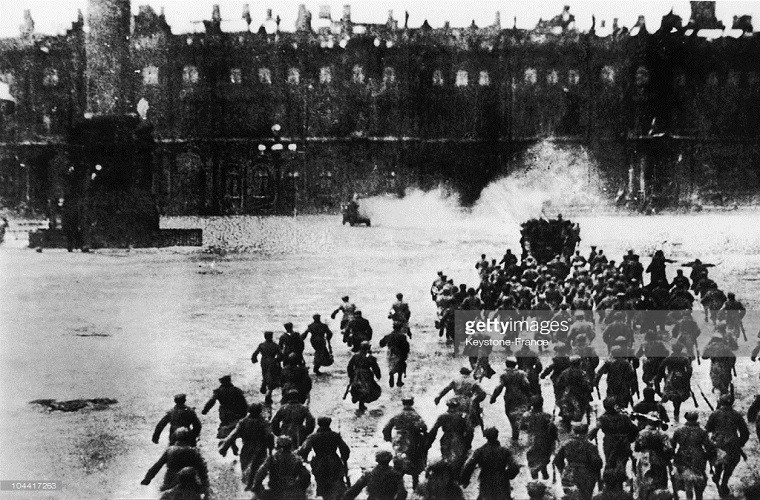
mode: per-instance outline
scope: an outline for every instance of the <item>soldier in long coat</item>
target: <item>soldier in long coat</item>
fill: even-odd
[[[301,334],[295,331],[294,331],[292,322],[288,322],[284,324],[285,333],[280,336],[278,344],[279,346],[281,357],[284,360],[289,359],[291,354],[296,354],[300,362],[303,362],[303,354],[305,346]]]
[[[711,359],[710,373],[713,389],[718,391],[722,395],[729,393],[732,382],[732,371],[735,367],[736,357],[721,334],[716,333],[705,347],[702,355],[703,359]]]
[[[526,373],[531,389],[531,395],[541,395],[541,392],[539,376],[543,368],[540,358],[535,352],[531,350],[527,343],[522,345],[521,349],[515,352],[515,356],[517,360],[517,368]]]
[[[706,431],[699,426],[697,411],[692,411],[685,414],[686,424],[676,430],[671,440],[671,444],[675,452],[674,464],[675,470],[673,474],[673,489],[676,493],[681,490],[685,491],[688,499],[702,500],[707,483],[706,466],[708,461],[713,461],[716,457],[716,450]]]
[[[169,444],[174,444],[174,432],[179,428],[183,427],[190,430],[193,441],[194,443],[200,434],[202,425],[198,417],[193,408],[186,406],[186,394],[177,394],[174,398],[175,406],[166,413],[156,426],[152,439],[153,443],[158,444],[161,434],[167,423],[169,426]]]
[[[579,356],[575,355],[570,357],[570,367],[564,371],[557,381],[558,390],[562,396],[560,400],[556,402],[560,409],[560,415],[564,424],[569,429],[570,421],[580,421],[589,412],[590,408],[589,404],[592,400],[591,391],[591,385],[582,368],[582,360]]]
[[[543,411],[544,399],[540,396],[533,396],[531,401],[532,407],[530,411],[524,413],[521,420],[521,429],[527,432],[529,437],[529,445],[526,456],[532,479],[538,479],[539,471],[545,479],[549,479],[549,474],[547,468],[551,460],[551,456],[554,450],[558,435],[558,431],[551,415]]]
[[[715,472],[712,479],[718,487],[719,492],[723,497],[729,493],[728,482],[743,453],[742,449],[749,438],[749,430],[743,416],[733,408],[734,397],[730,395],[724,395],[719,398],[718,407],[710,416],[704,430],[711,434],[711,438],[717,449],[718,457],[715,463]]]
[[[391,418],[382,430],[385,441],[392,442],[395,454],[394,461],[394,467],[404,475],[411,475],[414,489],[418,486],[419,475],[425,468],[427,461],[427,426],[422,418],[414,409],[414,398],[402,398],[403,411]],[[394,436],[393,430],[397,431]]]
[[[311,475],[299,457],[292,452],[293,447],[292,440],[287,436],[279,436],[276,441],[276,452],[267,458],[255,474],[253,490],[259,500],[307,500],[306,491],[310,484]],[[263,482],[268,477],[268,488],[264,489]]]
[[[205,415],[209,412],[218,400],[219,404],[219,414],[220,422],[217,434],[217,439],[224,439],[230,434],[237,424],[239,420],[246,416],[248,410],[248,406],[243,391],[232,384],[230,374],[219,378],[220,386],[214,390],[212,396],[205,405],[201,413]],[[236,456],[238,452],[237,446],[233,443],[231,447]]]
[[[568,493],[576,488],[578,493],[576,499],[581,500],[591,500],[594,488],[599,480],[602,467],[602,462],[596,446],[588,441],[586,437],[588,426],[580,422],[572,422],[572,433],[570,439],[563,444],[557,452],[554,459],[554,464],[561,473],[563,489]]]
[[[443,434],[440,441],[440,448],[442,459],[450,464],[452,471],[455,475],[459,474],[470,450],[473,437],[472,429],[462,415],[458,402],[454,400],[450,400],[446,403],[448,408],[447,412],[439,416],[430,431],[428,439],[428,448],[430,448],[435,441],[439,429],[443,430]]]
[[[632,397],[638,384],[635,370],[631,364],[623,357],[623,351],[619,346],[615,346],[611,350],[612,357],[606,361],[597,372],[593,385],[597,388],[602,376],[607,375],[607,383],[606,398],[614,397],[620,405],[627,406],[633,402]]]
[[[427,469],[425,475],[425,479],[417,490],[420,496],[424,500],[465,500],[463,492],[459,484],[459,478],[453,474],[450,464],[441,460],[430,465]]]
[[[401,388],[404,384],[402,377],[406,374],[407,362],[410,350],[410,346],[406,336],[402,331],[403,323],[394,320],[393,331],[382,338],[379,343],[380,348],[388,346],[387,357],[389,376],[389,384],[391,388],[394,387],[394,375],[398,379],[396,383]]]
[[[511,452],[500,444],[498,440],[498,430],[490,426],[483,432],[488,442],[475,451],[465,464],[462,473],[462,483],[465,487],[469,484],[470,478],[476,467],[480,467],[479,482],[479,491],[478,500],[511,500],[511,481],[518,475],[520,467],[516,462]]]
[[[360,346],[360,352],[353,355],[348,364],[347,373],[351,383],[350,390],[353,404],[359,402],[359,410],[366,410],[366,404],[376,401],[380,397],[381,389],[376,380],[381,378],[381,372],[376,359],[370,352],[371,347],[370,343],[365,341]]]
[[[636,463],[636,477],[638,496],[639,500],[650,500],[654,491],[668,488],[668,472],[673,453],[669,438],[665,432],[660,429],[659,415],[655,412],[651,412],[648,416],[647,427],[640,432],[634,444],[634,451],[639,452],[639,458]]]
[[[333,358],[331,342],[333,334],[329,327],[324,323],[321,322],[321,316],[318,314],[313,314],[313,321],[307,328],[301,336],[304,341],[308,335],[311,334],[310,342],[314,350],[313,367],[313,372],[317,375],[321,375],[320,368],[330,366],[334,363]]]
[[[605,470],[618,469],[625,471],[627,462],[631,457],[631,445],[635,440],[639,431],[637,427],[628,416],[617,410],[615,398],[605,398],[603,405],[606,412],[599,417],[595,425],[589,432],[589,438],[593,440],[600,429],[604,434],[603,449],[605,457]]]
[[[297,391],[292,390],[285,396],[285,402],[278,410],[273,417],[271,423],[274,434],[278,436],[283,435],[289,436],[294,447],[300,446],[310,434],[314,431],[315,425],[315,420],[308,408],[297,400],[299,396]]]
[[[298,401],[305,404],[308,399],[313,385],[308,370],[296,353],[291,353],[284,364],[281,377],[283,395],[294,389],[298,392]]]
[[[175,487],[179,483],[178,475],[180,471],[186,467],[193,467],[199,478],[204,492],[208,490],[208,471],[205,461],[196,447],[190,431],[185,428],[177,428],[174,438],[175,443],[169,446],[156,463],[149,469],[141,483],[147,486],[165,464],[166,470],[163,483],[159,490],[165,491]]]
[[[490,403],[493,404],[503,390],[504,392],[504,398],[505,412],[510,423],[512,434],[512,440],[519,440],[519,420],[523,413],[528,409],[528,405],[531,389],[525,373],[517,369],[517,360],[514,358],[507,358],[505,362],[506,366],[505,372],[500,376],[499,383],[495,389],[490,399]]]
[[[239,437],[242,441],[242,447],[240,453],[240,462],[242,477],[242,482],[246,485],[245,489],[250,491],[253,487],[254,475],[266,459],[269,452],[274,446],[274,436],[271,430],[270,424],[262,415],[263,406],[258,403],[252,403],[248,409],[248,415],[239,421],[234,429],[220,445],[219,451],[222,456],[226,455],[227,450]]]
[[[252,354],[251,361],[255,364],[259,362],[258,355],[262,356],[260,365],[261,369],[262,377],[260,392],[266,395],[265,402],[271,403],[273,390],[281,386],[280,375],[281,377],[281,356],[279,347],[273,340],[273,332],[267,331],[263,333],[265,339]]]
[[[402,474],[389,465],[394,455],[385,449],[376,453],[376,459],[377,465],[370,471],[366,473],[352,486],[347,490],[343,497],[343,500],[354,500],[366,487],[367,493],[367,500],[405,500],[407,497],[407,493],[404,483]]]
[[[470,369],[464,366],[460,370],[461,379],[451,381],[439,394],[434,401],[437,406],[440,401],[449,391],[453,391],[455,396],[452,399],[458,403],[460,411],[465,417],[471,429],[479,427],[483,430],[482,410],[480,404],[485,399],[487,395],[480,385],[470,377],[471,373]]]
[[[688,400],[691,394],[691,387],[690,383],[693,369],[691,359],[684,354],[684,348],[681,344],[677,343],[673,345],[673,353],[661,363],[658,374],[654,381],[655,386],[659,386],[659,381],[664,378],[665,380],[663,391],[662,403],[669,401],[673,402],[674,410],[674,420],[678,423],[680,415],[680,407],[683,402]]]
[[[326,500],[340,500],[345,490],[344,476],[347,472],[347,462],[350,456],[350,449],[341,436],[330,428],[331,422],[330,417],[318,417],[318,429],[307,438],[297,453],[306,461],[312,449],[315,455],[311,462],[311,469],[317,485],[316,494]]]
[[[400,327],[401,331],[411,339],[412,335],[409,325],[411,314],[408,303],[403,301],[403,294],[397,292],[396,297],[397,301],[392,304],[388,317],[390,319],[395,322],[397,321],[401,323]]]

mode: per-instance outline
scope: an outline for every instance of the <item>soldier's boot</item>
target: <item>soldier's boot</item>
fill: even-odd
[[[394,386],[394,377],[392,373],[389,378],[389,385],[392,389]]]
[[[415,491],[418,488],[419,484],[419,478],[418,474],[411,474],[412,480],[412,487]]]
[[[367,408],[366,405],[362,402],[359,403],[359,408],[358,408],[360,412],[366,411]]]
[[[398,377],[397,384],[395,384],[399,387],[403,387],[404,385],[404,383],[402,379],[402,374],[400,373],[399,372]]]
[[[231,448],[232,452],[234,456],[238,456],[239,452],[238,448],[235,442],[233,442],[230,448]]]
[[[263,394],[267,394],[267,387],[265,383],[263,381],[262,384],[260,388],[260,393]]]
[[[541,474],[544,480],[548,480],[549,479],[549,475],[546,464],[541,469]]]
[[[674,411],[674,419],[677,424],[680,420],[680,409],[681,403],[676,401],[673,401]]]

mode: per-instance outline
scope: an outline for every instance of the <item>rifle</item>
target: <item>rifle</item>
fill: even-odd
[[[699,407],[698,402],[693,391],[693,390],[690,389],[690,393],[694,403],[696,409],[697,408]]]
[[[347,386],[343,396],[343,400],[345,400],[354,382],[350,381]]]
[[[743,320],[740,320],[739,327],[741,333],[745,342],[749,341],[748,340],[746,333],[746,330],[743,323]]]
[[[700,361],[701,355],[699,351],[699,347],[698,342],[696,338],[694,338],[694,342],[696,354],[696,359],[699,367],[700,364],[701,366],[701,359]]]
[[[557,481],[556,474],[556,464],[555,466],[552,462],[552,484],[556,484],[556,479]]]
[[[706,396],[699,385],[698,383],[697,385],[698,389],[704,400],[711,411],[714,411],[714,407],[713,406],[707,398]]]

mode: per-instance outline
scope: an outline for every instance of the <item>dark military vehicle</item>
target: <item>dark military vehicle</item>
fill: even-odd
[[[547,219],[543,217],[536,219],[531,219],[521,224],[521,235],[522,257],[523,261],[529,254],[535,258],[539,265],[547,264],[557,257],[566,262],[571,258],[580,241],[580,228],[578,224],[564,219],[560,213],[556,219]]]

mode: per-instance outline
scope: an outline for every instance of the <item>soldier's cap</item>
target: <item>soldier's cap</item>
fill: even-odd
[[[645,387],[642,392],[644,397],[644,399],[650,399],[654,397],[655,393],[656,393],[654,388],[650,387]]]
[[[466,367],[462,367],[461,369],[460,367],[459,373],[462,375],[470,375],[471,373],[471,369]]]
[[[292,439],[288,436],[280,436],[276,438],[276,443],[275,447],[278,449],[286,449],[288,450],[292,448]]]
[[[410,396],[402,398],[402,404],[406,406],[409,406],[414,405],[415,399],[414,401],[414,397]]]
[[[218,379],[221,382],[231,382],[231,375],[227,374],[225,375],[224,375]]]
[[[514,357],[510,357],[512,356],[505,358],[505,364],[509,367],[513,367],[517,365],[517,359]]]
[[[399,293],[396,294],[396,298],[399,300],[401,300],[403,298],[403,294],[399,292]]]
[[[572,364],[580,364],[581,360],[581,356],[577,355],[573,355],[569,357],[569,362]]]
[[[185,485],[189,485],[198,484],[198,480],[195,468],[191,466],[188,466],[181,469],[177,474],[177,478],[179,483]]]
[[[577,310],[574,312],[574,316],[577,318],[585,318],[585,312],[582,310]]]
[[[449,408],[456,407],[460,404],[459,403],[456,398],[450,398],[446,403],[446,404]]]
[[[300,391],[299,393],[298,389],[292,388],[288,390],[287,389],[286,394],[287,396],[298,395],[300,395]]]
[[[256,416],[261,414],[263,409],[263,408],[262,404],[258,403],[253,403],[248,406],[248,413],[251,415]]]
[[[585,423],[576,421],[571,423],[572,431],[573,433],[579,435],[583,435],[587,434],[588,430],[588,425]]]
[[[619,337],[615,338],[615,343],[626,343],[627,341],[626,337],[622,336],[617,336]]]
[[[285,329],[288,329],[293,327],[293,323],[291,322],[287,322],[283,325]]]
[[[699,416],[698,412],[694,411],[689,411],[684,414],[686,421],[697,421],[699,417]]]
[[[488,427],[490,428],[486,428],[483,432],[483,436],[489,441],[493,441],[497,439],[499,434],[498,430],[494,427]]]
[[[532,481],[527,484],[527,492],[529,496],[538,495],[543,495],[547,489],[547,485],[542,482],[535,480],[537,481]]]
[[[355,309],[354,315],[359,316],[363,315],[362,314],[362,311],[357,309],[356,311]]]
[[[184,427],[180,427],[175,430],[173,434],[174,440],[177,442],[186,442],[190,440],[191,436],[191,432],[188,428]]]
[[[360,345],[360,349],[365,350],[370,350],[371,346],[371,343],[368,341],[362,341]]]
[[[319,314],[314,314],[313,317],[314,320],[318,320],[321,319],[321,315]]]
[[[618,346],[615,346],[611,348],[610,353],[613,357],[619,356],[621,355],[623,351],[622,347]]]
[[[186,394],[182,393],[181,393],[174,395],[174,399],[175,403],[184,403],[186,400]]]
[[[591,245],[590,247],[591,249],[595,249],[598,247],[594,245]]]
[[[626,293],[624,292],[619,292],[615,295],[618,297],[625,297]]]
[[[723,335],[720,333],[716,331],[717,332],[714,332],[711,338],[723,339]],[[717,331],[717,327],[716,325],[716,329]]]
[[[331,418],[326,416],[322,416],[317,419],[317,423],[319,427],[329,427],[331,424],[332,420]]]
[[[441,270],[437,271],[437,275],[441,276],[443,275],[443,271],[439,271]]]
[[[264,334],[265,338],[273,337],[274,333],[273,331],[265,331]]]
[[[732,406],[734,403],[734,397],[730,394],[725,394],[720,397],[718,401],[718,406]]]
[[[393,458],[393,454],[389,451],[385,450],[381,450],[376,453],[375,458],[377,463],[382,464],[388,464]]]
[[[343,301],[347,301],[349,300],[349,296],[343,296],[342,299]]]

